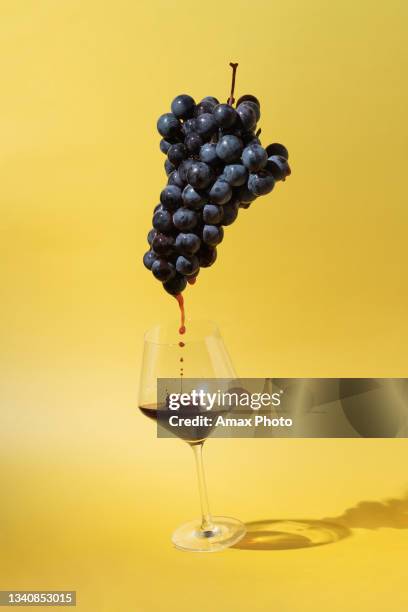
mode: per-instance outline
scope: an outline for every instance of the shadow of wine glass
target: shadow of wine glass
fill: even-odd
[[[235,548],[249,550],[285,550],[316,547],[333,543],[350,536],[351,532],[347,527],[321,520],[306,520],[302,519],[280,520],[267,519],[246,523],[247,532],[243,539],[233,546]]]
[[[285,550],[307,548],[336,543],[352,535],[355,528],[362,529],[375,530],[381,528],[408,529],[408,492],[401,498],[382,501],[362,501],[355,506],[345,510],[341,516],[316,520],[285,520],[269,519],[250,522],[246,523],[247,533],[233,548],[249,550]]]

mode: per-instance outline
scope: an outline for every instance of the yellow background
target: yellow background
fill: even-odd
[[[178,93],[228,97],[231,61],[238,61],[237,94],[254,93],[262,100],[262,142],[281,141],[289,147],[293,175],[270,195],[259,199],[226,233],[215,267],[203,271],[195,288],[186,292],[188,315],[217,320],[240,376],[407,376],[407,139],[407,3],[402,0],[381,2],[346,0],[204,2],[56,0],[0,0],[0,133],[1,425],[0,589],[77,589],[80,610],[88,612],[194,610],[307,612],[355,610],[403,612],[408,606],[406,579],[407,529],[358,529],[342,542],[311,549],[256,551],[230,550],[214,555],[190,555],[173,550],[168,539],[173,528],[197,514],[198,500],[190,450],[182,442],[156,439],[153,425],[136,411],[143,330],[164,319],[176,320],[176,306],[141,264],[146,235],[165,178],[155,121]],[[404,496],[408,445],[401,440],[216,440],[205,447],[213,510],[249,521],[257,519],[335,517],[362,501]]]

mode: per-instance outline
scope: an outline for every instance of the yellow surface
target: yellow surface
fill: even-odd
[[[323,547],[281,550],[230,550],[214,555],[189,555],[173,550],[168,539],[173,528],[197,514],[198,500],[190,451],[182,442],[156,439],[154,426],[136,410],[143,331],[160,320],[176,318],[175,305],[141,265],[145,237],[164,177],[155,124],[158,115],[168,110],[172,97],[181,92],[226,98],[229,90],[229,60],[239,61],[237,93],[255,93],[261,100],[263,141],[283,141],[289,148],[293,170],[291,178],[241,214],[238,222],[228,229],[216,266],[202,273],[195,288],[187,293],[188,316],[213,318],[220,326],[239,374],[250,376],[407,376],[407,208],[406,204],[407,4],[399,0],[379,3],[347,0],[300,2],[151,2],[71,0],[2,1],[0,22],[1,348],[1,504],[0,589],[77,589],[79,609],[88,612],[191,610],[308,612],[353,610],[402,612],[407,609],[406,566],[408,536],[405,501],[385,520],[376,521],[378,506],[370,506],[348,538]],[[339,517],[362,502],[405,498],[408,442],[401,440],[213,440],[205,448],[212,505],[216,512],[238,516],[244,520]]]

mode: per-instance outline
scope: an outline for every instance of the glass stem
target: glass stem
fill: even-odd
[[[203,442],[199,443],[200,444],[191,445],[195,458],[198,479],[200,499],[202,519],[201,526],[201,530],[204,532],[211,532],[213,529],[213,525],[212,518],[209,506],[203,462],[202,452]]]

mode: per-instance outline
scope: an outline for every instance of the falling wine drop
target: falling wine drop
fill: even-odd
[[[184,335],[186,331],[185,322],[185,314],[184,299],[181,293],[175,296],[179,306],[180,310],[180,317],[181,317],[179,330],[178,330],[180,335]],[[180,380],[184,375],[184,371],[182,367],[180,369]],[[178,344],[181,349],[185,346],[185,343],[181,341]],[[180,357],[180,362],[184,362],[183,357]]]

